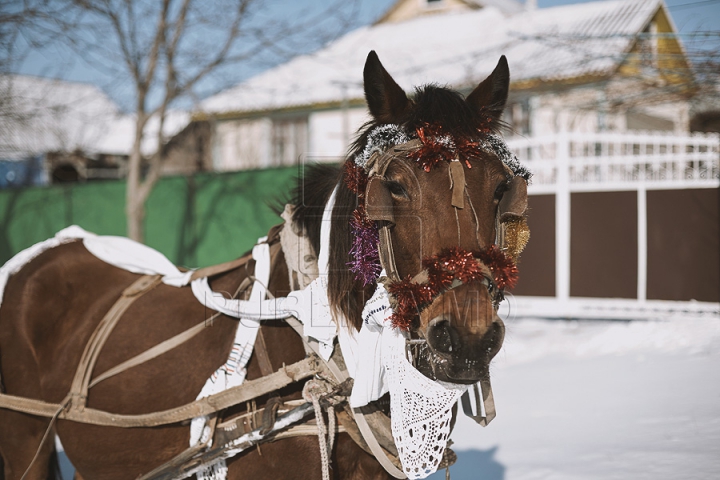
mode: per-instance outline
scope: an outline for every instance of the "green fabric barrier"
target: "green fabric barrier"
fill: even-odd
[[[146,243],[164,254],[176,264],[191,267],[207,266],[237,258],[250,249],[258,238],[266,234],[271,226],[282,221],[270,205],[280,205],[287,199],[299,172],[297,166],[227,173],[208,173],[185,177],[168,177],[161,179],[155,187],[146,205],[145,234]],[[125,235],[125,181],[104,181],[82,184],[64,185],[0,191],[0,264],[21,250],[52,236],[62,228],[76,224],[89,231],[103,235]]]

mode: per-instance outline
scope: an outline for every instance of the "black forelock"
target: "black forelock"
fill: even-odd
[[[458,92],[445,87],[432,84],[417,88],[414,97],[414,107],[410,111],[409,118],[404,122],[404,126],[409,132],[426,124],[440,124],[446,132],[457,137],[476,137],[482,124],[482,119],[465,100],[464,96]]]
[[[402,126],[408,134],[412,135],[418,127],[428,124],[441,125],[444,131],[456,137],[477,137],[480,128],[487,125],[487,119],[482,117],[481,112],[475,112],[467,102],[462,94],[447,87],[433,84],[417,87],[412,98],[412,105],[407,113],[396,121],[398,125]],[[364,149],[369,133],[382,123],[372,120],[363,125],[349,151],[350,158],[353,158]],[[493,121],[490,126],[493,130],[501,128],[500,122]]]

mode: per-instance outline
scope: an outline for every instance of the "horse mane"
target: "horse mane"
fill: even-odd
[[[332,191],[340,179],[340,169],[337,165],[329,164],[306,164],[304,168],[304,174],[298,177],[295,187],[290,191],[290,198],[285,202],[295,206],[292,217],[293,223],[298,230],[304,231],[317,257],[320,247],[320,231],[324,209]],[[283,207],[277,204],[276,209],[278,213],[282,212]]]
[[[361,282],[355,280],[353,273],[349,271],[347,264],[350,260],[349,253],[352,243],[349,219],[357,206],[357,195],[347,188],[343,179],[343,169],[336,166],[319,164],[307,166],[305,174],[298,182],[291,194],[290,202],[296,206],[293,216],[293,224],[305,231],[317,255],[320,248],[320,228],[324,207],[334,187],[339,185],[333,215],[329,265],[328,294],[331,308],[346,318],[350,326],[359,331],[362,323],[361,314],[363,305],[375,290],[375,283],[364,287]],[[412,106],[406,114],[395,121],[409,133],[426,124],[441,124],[445,132],[458,137],[478,137],[478,127],[487,125],[487,117],[473,110],[461,94],[446,87],[431,84],[416,88]],[[365,148],[369,133],[383,123],[372,119],[361,127],[355,140],[348,150],[347,158],[352,159]],[[503,126],[499,120],[494,120],[491,125],[492,132],[496,132]]]

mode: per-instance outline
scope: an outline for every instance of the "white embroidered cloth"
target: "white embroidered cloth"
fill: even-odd
[[[385,286],[380,283],[373,296],[366,304],[362,314],[363,326],[358,337],[357,347],[359,354],[357,358],[355,384],[351,397],[351,406],[362,406],[389,391],[391,402],[391,421],[392,433],[405,474],[410,479],[425,478],[436,471],[449,439],[453,406],[469,386],[434,381],[421,374],[406,357],[405,348],[406,334],[391,325],[392,311]]]

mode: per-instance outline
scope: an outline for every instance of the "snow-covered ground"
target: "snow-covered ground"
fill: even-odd
[[[460,460],[451,470],[452,480],[501,480],[720,479],[720,318],[674,318],[662,321],[603,321],[509,320],[504,348],[494,361],[492,369],[493,388],[498,416],[486,429],[461,415],[452,437]],[[445,478],[443,470],[430,478]]]

